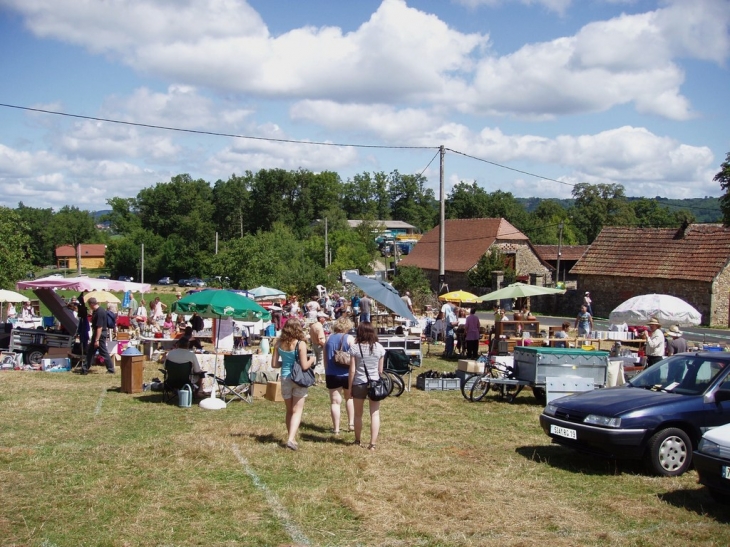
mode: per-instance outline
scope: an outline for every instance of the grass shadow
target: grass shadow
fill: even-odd
[[[625,473],[640,474],[644,472],[643,467],[640,461],[611,459],[582,453],[557,445],[529,445],[515,448],[515,452],[527,459],[548,465],[568,472],[589,475],[617,475]]]
[[[699,489],[681,489],[675,490],[661,494],[657,494],[658,499],[679,508],[695,512],[697,515],[711,518],[720,523],[726,524],[730,522],[730,506],[715,501],[711,496],[707,488]]]

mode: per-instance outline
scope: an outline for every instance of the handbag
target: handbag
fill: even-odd
[[[346,338],[347,334],[342,334],[341,344],[339,349],[335,351],[334,356],[334,360],[337,365],[349,368],[351,357],[348,352],[343,350],[345,338]]]
[[[369,374],[367,366],[364,360],[361,344],[358,344],[363,362],[363,364],[368,382],[368,398],[373,401],[379,401],[384,399],[389,396],[390,392],[389,388],[385,383],[382,378],[375,380],[371,380]]]
[[[300,342],[298,341],[295,347],[295,361],[292,366],[290,378],[296,384],[301,387],[309,387],[315,384],[316,380],[314,372],[314,367],[310,367],[306,371],[302,369],[300,361],[298,348]]]

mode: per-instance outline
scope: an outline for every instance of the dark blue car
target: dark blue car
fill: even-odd
[[[714,398],[718,389],[730,389],[730,352],[700,352],[679,354],[665,359],[636,376],[625,386],[597,390],[557,399],[548,404],[540,417],[541,427],[554,442],[584,452],[614,458],[643,459],[647,462],[649,469],[660,475],[675,476],[684,473],[691,465],[693,451],[705,431],[730,422],[730,402],[724,397]]]

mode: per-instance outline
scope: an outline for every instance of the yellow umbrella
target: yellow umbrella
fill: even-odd
[[[107,291],[97,290],[95,291],[91,291],[85,294],[84,300],[87,304],[90,298],[94,298],[100,303],[113,303],[117,304],[121,303],[118,297]]]
[[[468,292],[462,290],[458,290],[443,294],[437,298],[441,301],[451,302],[468,303],[477,303],[478,296]]]

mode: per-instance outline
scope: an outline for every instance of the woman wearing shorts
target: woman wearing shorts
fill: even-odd
[[[341,350],[349,353],[350,348],[354,343],[354,338],[347,333],[354,327],[352,322],[347,316],[342,316],[333,323],[333,332],[328,339],[324,347],[325,374],[326,384],[330,394],[331,412],[333,427],[332,431],[336,436],[340,431],[340,422],[342,395],[346,402],[346,410],[348,418],[349,431],[354,431],[354,408],[349,386],[349,365],[341,365],[335,361],[335,352]]]
[[[307,358],[307,349],[304,330],[299,320],[295,318],[290,318],[283,327],[272,357],[272,366],[276,368],[281,367],[281,389],[286,408],[286,424],[288,436],[286,447],[291,450],[298,450],[298,444],[295,440],[301,420],[304,404],[304,400],[307,396],[308,388],[297,385],[291,380],[291,370],[296,358],[296,352],[298,352],[302,369],[306,371],[315,363],[315,357]]]
[[[385,351],[382,345],[378,342],[378,338],[375,330],[371,323],[360,323],[357,329],[357,334],[355,342],[350,348],[351,359],[350,363],[349,382],[354,403],[354,409],[355,445],[361,445],[362,418],[364,403],[368,393],[368,375],[371,381],[379,379],[383,371],[383,367]],[[371,438],[368,450],[375,451],[380,425],[379,409],[380,401],[369,400],[369,406],[371,421]],[[367,367],[367,376],[364,368]]]

